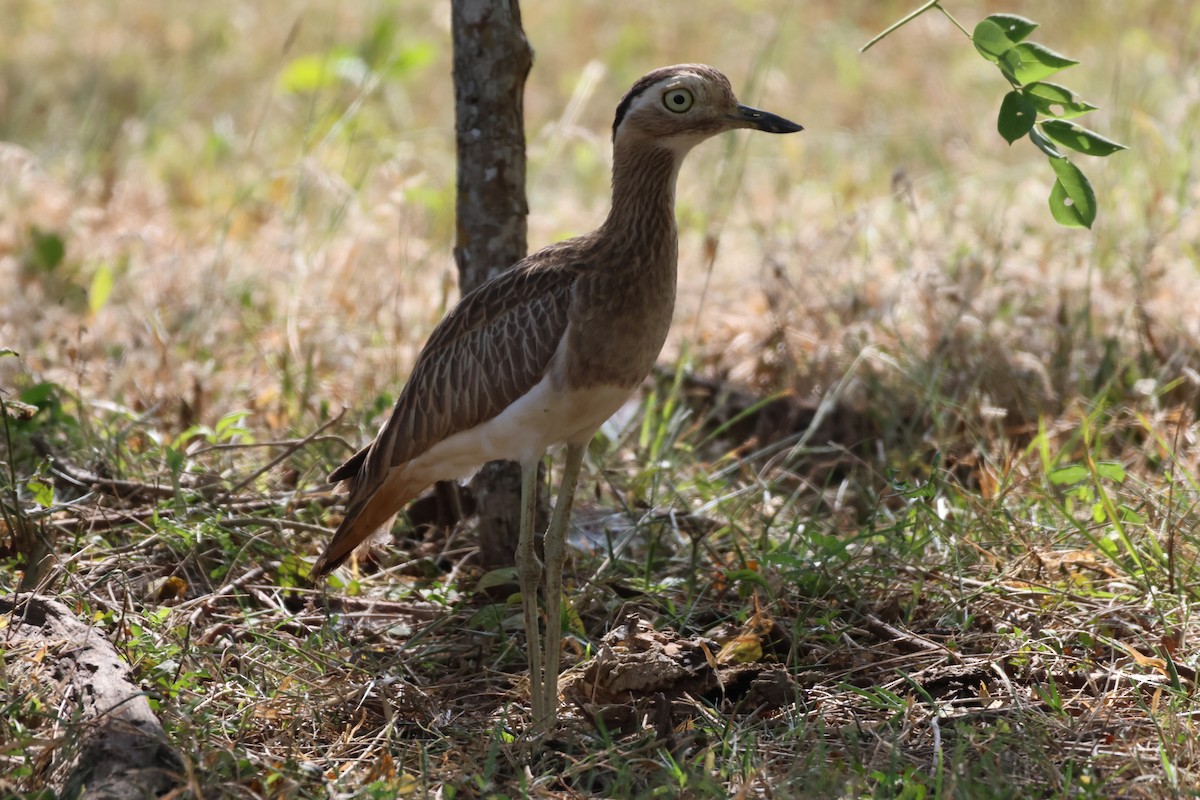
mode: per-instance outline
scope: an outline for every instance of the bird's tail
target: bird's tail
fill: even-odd
[[[327,480],[331,483],[337,483],[354,480],[365,467],[371,450],[371,444],[363,447],[331,473]]]
[[[340,566],[361,545],[382,529],[390,528],[391,520],[425,487],[410,480],[405,480],[404,469],[396,469],[382,482],[370,487],[360,485],[361,471],[357,474],[342,476],[351,481],[351,490],[345,516],[322,554],[314,564],[311,571],[312,578],[317,578]],[[365,470],[365,459],[360,459],[360,470]],[[345,471],[348,462],[335,473],[336,475]]]

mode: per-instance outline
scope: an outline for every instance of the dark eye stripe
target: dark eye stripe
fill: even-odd
[[[651,86],[663,79],[664,75],[659,71],[655,71],[644,76],[636,82],[621,100],[617,107],[612,130],[613,137],[615,138],[616,132],[634,100],[643,93]]]
[[[698,70],[705,75],[711,73],[727,84],[724,77],[710,68],[699,65],[678,65],[673,67],[666,67],[655,70],[643,76],[635,82],[628,92],[623,96],[617,107],[612,128],[612,135],[615,139],[616,133],[634,100],[651,87],[671,77],[677,77],[683,72],[694,73]]]

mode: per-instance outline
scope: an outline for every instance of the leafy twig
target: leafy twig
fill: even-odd
[[[1094,106],[1079,99],[1071,89],[1044,80],[1060,71],[1078,63],[1038,43],[1025,40],[1039,23],[1017,15],[993,14],[978,23],[970,34],[937,0],[929,1],[867,42],[859,51],[864,52],[885,37],[932,9],[938,9],[970,39],[981,56],[996,65],[1011,88],[1002,101],[997,122],[998,133],[1010,144],[1026,136],[1048,157],[1056,178],[1049,199],[1051,213],[1060,224],[1071,227],[1092,227],[1097,211],[1096,195],[1086,176],[1059,148],[1067,148],[1087,155],[1106,157],[1127,147],[1068,120],[1095,110]]]

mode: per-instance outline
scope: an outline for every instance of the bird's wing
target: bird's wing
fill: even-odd
[[[548,269],[526,262],[492,280],[462,299],[435,329],[417,359],[415,367],[387,423],[383,427],[373,446],[388,455],[377,460],[384,469],[410,461],[452,434],[472,428],[496,416],[541,380],[566,330],[575,274],[562,268]]]
[[[491,419],[535,386],[542,378],[566,330],[576,271],[558,262],[552,269],[546,265],[544,249],[466,295],[436,327],[422,351],[391,415],[374,441],[331,474],[330,481],[350,481],[346,516],[314,569],[320,574],[335,567],[412,497],[385,498],[378,495],[392,469],[419,456],[441,440]]]

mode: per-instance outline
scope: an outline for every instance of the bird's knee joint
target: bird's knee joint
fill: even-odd
[[[540,583],[543,571],[541,561],[535,556],[533,559],[524,561],[517,566],[517,571],[518,577],[522,583],[526,585]]]

